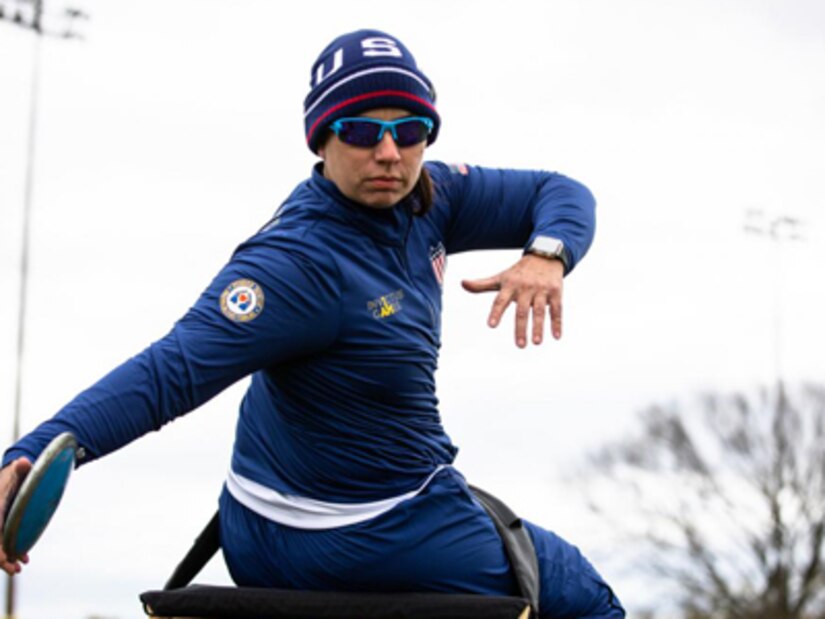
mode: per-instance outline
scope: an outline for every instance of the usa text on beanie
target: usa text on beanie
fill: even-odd
[[[306,137],[309,148],[316,153],[328,126],[338,118],[358,115],[368,110],[383,107],[398,107],[432,119],[435,125],[428,139],[428,145],[435,141],[441,121],[435,107],[435,91],[430,81],[418,68],[414,57],[401,42],[385,33],[375,30],[361,30],[340,36],[327,46],[313,65],[310,83],[311,89],[304,102],[304,117]]]

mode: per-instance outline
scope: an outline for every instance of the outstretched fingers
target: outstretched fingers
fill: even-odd
[[[549,310],[551,335],[558,340],[562,334],[562,288],[564,272],[563,264],[559,261],[527,255],[510,268],[492,277],[474,280],[466,280],[461,283],[465,289],[475,293],[493,291],[498,292],[493,302],[488,319],[488,325],[494,328],[498,326],[508,306],[512,303],[516,304],[514,337],[517,347],[524,348],[528,344],[528,332],[532,341],[536,346],[543,342],[547,315]],[[532,329],[529,328],[532,320]]]

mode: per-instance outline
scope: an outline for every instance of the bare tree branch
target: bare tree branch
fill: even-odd
[[[639,414],[640,428],[636,434],[606,446],[588,460],[590,499],[594,512],[610,520],[612,528],[624,531],[622,556],[633,556],[633,564],[642,566],[651,578],[671,583],[683,619],[825,619],[825,573],[822,566],[825,549],[825,385],[805,385],[789,390],[782,384],[750,394],[704,394],[696,405],[683,410],[677,405],[653,405]],[[613,513],[611,507],[619,491],[634,513]]]

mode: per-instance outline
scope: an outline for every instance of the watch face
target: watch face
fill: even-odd
[[[555,256],[561,256],[564,248],[563,242],[559,239],[547,236],[537,236],[531,246],[532,250],[542,253]]]

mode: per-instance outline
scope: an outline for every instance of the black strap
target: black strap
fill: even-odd
[[[512,568],[515,574],[521,595],[528,600],[536,616],[539,612],[539,598],[540,586],[538,562],[534,546],[531,539],[520,518],[513,513],[508,506],[499,499],[480,488],[470,485],[470,488],[477,499],[491,517],[501,537]]]
[[[214,555],[220,547],[219,522],[219,516],[217,511],[202,532],[196,539],[193,545],[184,558],[176,568],[174,572],[165,585],[163,590],[170,590],[184,587],[189,584]]]

